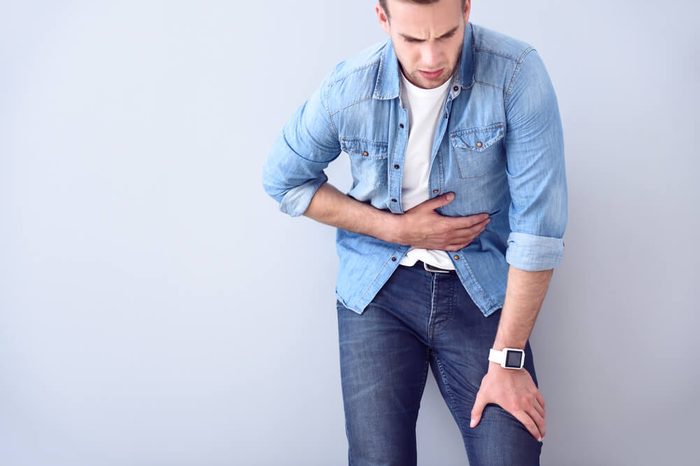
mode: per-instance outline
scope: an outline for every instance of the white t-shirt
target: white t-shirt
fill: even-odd
[[[401,72],[401,96],[409,114],[409,136],[405,153],[404,172],[402,191],[402,200],[404,211],[409,209],[429,199],[429,173],[432,145],[437,125],[452,79],[449,79],[439,87],[431,89],[420,88],[411,83]],[[411,248],[400,262],[401,265],[412,266],[419,260],[440,268],[453,270],[455,268],[447,252],[440,250]]]

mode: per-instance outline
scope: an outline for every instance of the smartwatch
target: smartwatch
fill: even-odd
[[[522,369],[524,365],[525,354],[523,349],[509,348],[505,348],[501,351],[490,348],[488,360],[500,364],[503,368],[512,369]]]

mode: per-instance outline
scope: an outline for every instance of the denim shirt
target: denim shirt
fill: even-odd
[[[556,268],[562,259],[567,218],[567,192],[562,129],[555,92],[539,54],[530,45],[471,23],[465,27],[464,44],[438,124],[430,156],[429,198],[453,191],[456,199],[435,211],[445,216],[464,216],[489,212],[491,220],[484,231],[460,251],[448,251],[461,283],[485,317],[503,307],[509,265],[529,272]],[[399,96],[399,66],[391,40],[367,48],[354,57],[338,63],[308,100],[302,104],[284,126],[263,166],[263,189],[278,202],[281,211],[293,217],[304,214],[318,188],[329,179],[323,170],[343,152],[349,157],[353,183],[346,195],[398,216],[404,212],[401,195],[405,152],[410,129],[407,111]],[[410,246],[385,241],[338,227],[335,246],[339,259],[335,296],[345,306],[360,315],[396,269]]]

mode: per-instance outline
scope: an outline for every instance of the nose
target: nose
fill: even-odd
[[[440,53],[438,45],[432,41],[428,41],[422,45],[424,45],[421,52],[421,56],[422,66],[427,70],[435,71],[440,64]]]

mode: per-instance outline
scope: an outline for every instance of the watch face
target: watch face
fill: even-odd
[[[505,363],[506,367],[515,368],[521,368],[521,361],[523,356],[523,352],[517,351],[507,350],[506,355],[506,359]]]

